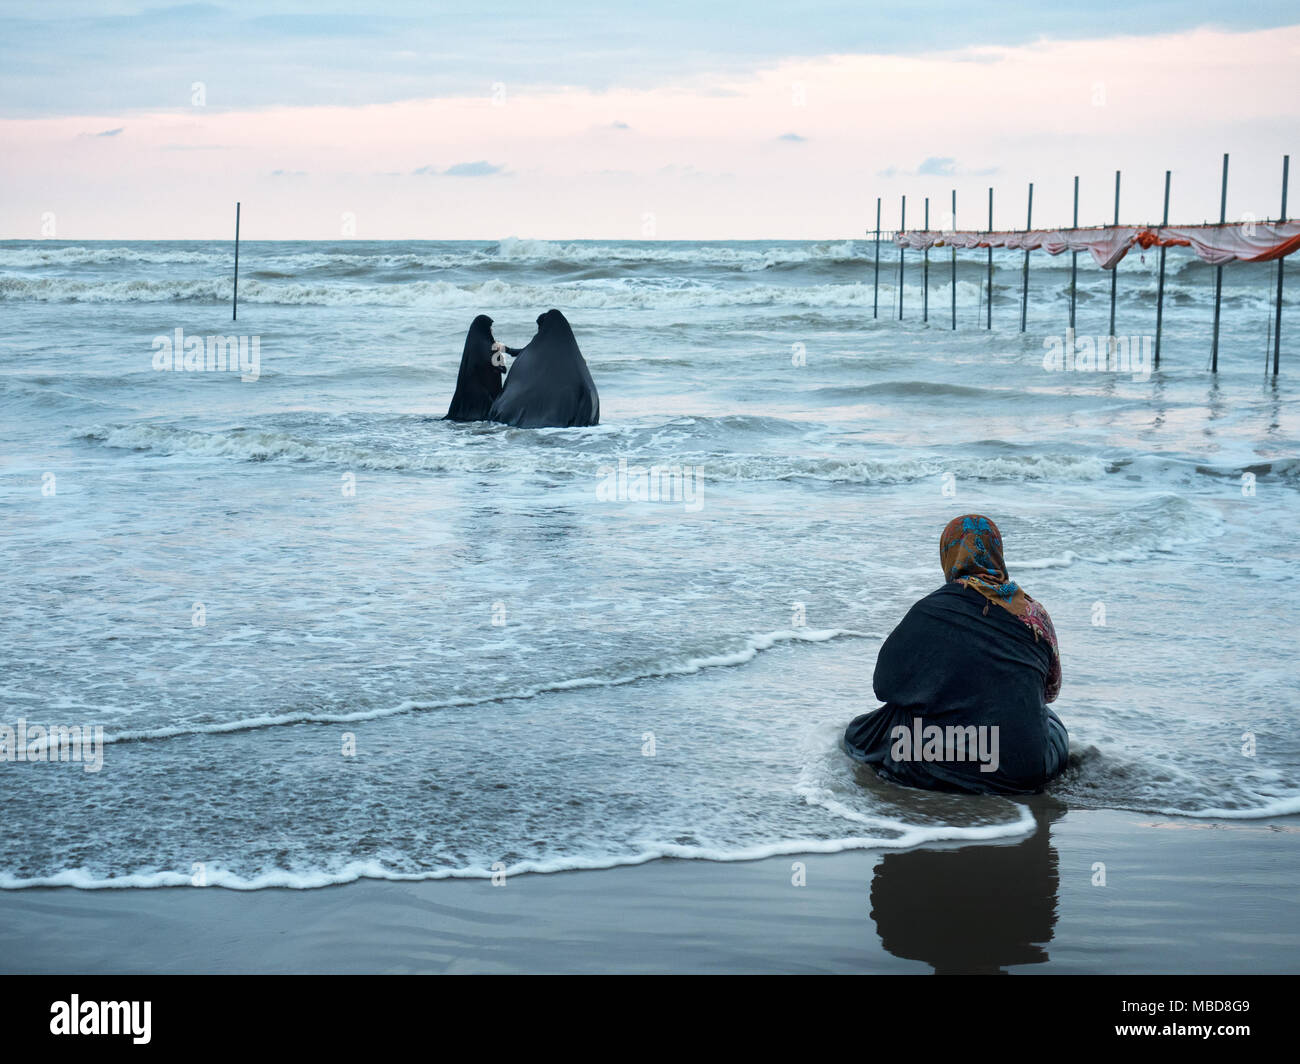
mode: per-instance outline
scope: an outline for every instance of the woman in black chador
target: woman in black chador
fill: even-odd
[[[1009,578],[1003,558],[1001,535],[991,519],[972,513],[952,520],[941,535],[940,553],[946,584],[916,603],[880,647],[873,679],[874,693],[885,705],[850,722],[843,738],[844,749],[853,759],[875,766],[880,776],[905,785],[940,790],[1008,794],[1035,793],[1064,769],[1068,755],[1068,735],[1062,722],[1046,705],[1056,699],[1062,682],[1056,634],[1046,609]]]
[[[472,322],[466,337],[455,391],[445,419],[456,421],[478,421],[487,419],[492,403],[502,393],[502,376],[505,372],[504,359],[499,353],[492,332],[492,318],[480,314]]]
[[[599,397],[590,373],[568,322],[560,311],[552,309],[539,316],[537,333],[524,349],[517,350],[497,345],[516,358],[502,391],[493,403],[488,415],[491,420],[523,428],[591,426],[599,423]]]

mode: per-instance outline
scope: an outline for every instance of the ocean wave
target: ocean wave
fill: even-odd
[[[724,268],[753,272],[783,266],[816,263],[856,263],[870,261],[868,252],[860,252],[852,240],[780,245],[758,243],[630,242],[570,242],[510,237],[488,244],[385,242],[377,245],[324,243],[279,243],[243,245],[247,260],[255,270],[269,262],[282,271],[352,269],[381,271],[452,268],[499,264],[545,267],[554,265],[571,267],[657,265]],[[42,243],[0,248],[0,268],[25,269],[68,266],[206,264],[225,267],[233,257],[233,243],[224,242],[200,249],[160,242],[139,245],[59,246]]]
[[[1164,807],[1153,811],[1167,815],[1191,818],[1220,819],[1260,819],[1300,814],[1300,796],[1267,799],[1264,805],[1252,808],[1228,808],[1220,807],[1185,809]]]
[[[240,304],[303,306],[382,306],[480,311],[484,308],[535,310],[538,306],[557,305],[573,310],[609,308],[659,310],[756,306],[871,307],[873,297],[871,286],[860,283],[779,286],[767,284],[719,285],[681,279],[622,278],[545,284],[512,284],[496,279],[476,282],[424,281],[369,285],[242,280],[239,291]],[[148,280],[142,279],[99,281],[58,277],[0,277],[0,301],[90,303],[229,303],[232,284],[228,278]]]
[[[571,310],[685,310],[736,307],[782,307],[794,310],[882,308],[882,323],[891,323],[899,292],[893,280],[882,280],[877,293],[867,272],[844,274],[841,281],[822,275],[822,283],[772,283],[778,278],[746,282],[728,278],[710,279],[674,274],[637,274],[611,266],[593,276],[548,281],[523,274],[517,283],[494,276],[491,269],[477,270],[477,280],[411,279],[407,276],[367,278],[362,267],[316,276],[306,266],[248,265],[239,285],[240,304],[282,306],[393,307],[438,310],[532,310],[552,304]],[[73,277],[12,274],[0,276],[0,302],[112,304],[157,303],[227,304],[231,297],[231,279],[224,268],[206,277]],[[1244,289],[1224,289],[1225,305],[1244,308],[1272,306],[1269,293]],[[1165,299],[1174,304],[1204,304],[1213,299],[1202,287],[1167,286]],[[934,325],[944,325],[952,287],[946,282],[932,284],[929,291]],[[959,279],[957,304],[965,312],[983,305],[980,284]],[[919,318],[924,289],[920,283],[908,282],[902,288],[914,322]],[[1147,306],[1155,293],[1129,286],[1123,298]],[[401,269],[425,274],[432,266],[413,263]],[[994,285],[1003,303],[1014,286]],[[1300,304],[1300,293],[1287,292],[1286,305]]]
[[[834,385],[817,389],[813,394],[818,396],[850,398],[878,396],[900,398],[920,397],[924,398],[943,397],[982,399],[1002,398],[1021,399],[1026,395],[1023,389],[998,389],[931,381],[900,380],[865,384]]]
[[[1266,794],[1237,778],[1229,782],[1217,776],[1204,776],[1194,765],[1176,766],[1165,760],[1151,761],[1126,750],[1106,749],[1072,738],[1070,759],[1065,772],[1048,786],[1048,792],[1078,807],[1117,810],[1194,819],[1258,820],[1300,814],[1300,794]],[[1169,804],[1176,793],[1181,805]]]
[[[524,860],[498,871],[481,865],[414,872],[397,872],[376,861],[352,861],[339,868],[298,871],[276,869],[245,877],[216,865],[207,866],[204,873],[205,886],[246,891],[269,889],[315,889],[368,879],[410,882],[453,879],[487,879],[503,874],[508,878],[526,874],[542,874],[636,866],[667,858],[732,863],[803,854],[829,854],[853,850],[908,849],[934,842],[963,841],[977,842],[1020,835],[1033,828],[1033,817],[1021,817],[1012,823],[966,827],[950,825],[910,825],[899,821],[897,835],[786,839],[732,849],[667,843],[649,846],[629,854],[591,855],[581,854],[544,860]],[[194,886],[192,873],[171,871],[142,872],[101,878],[83,867],[26,879],[0,872],[0,889],[13,890],[47,887],[70,887],[80,889],[147,889]]]
[[[1174,494],[1165,494],[1146,502],[1126,507],[1113,528],[1109,527],[1087,547],[1066,550],[1057,555],[1018,560],[1015,568],[1033,570],[1068,568],[1078,563],[1106,564],[1142,561],[1161,554],[1176,554],[1193,544],[1223,535],[1227,527],[1220,513],[1211,505]]]
[[[1246,287],[1237,278],[1235,284],[1226,280],[1220,297],[1224,308],[1266,311],[1275,306],[1276,293],[1274,288],[1258,286]],[[1205,282],[1172,282],[1167,279],[1164,289],[1165,304],[1185,305],[1213,304],[1214,288]],[[1137,285],[1130,283],[1124,297],[1144,307],[1154,307],[1159,291],[1158,280],[1144,277]],[[1293,288],[1283,291],[1283,306],[1300,306],[1300,295]]]
[[[1268,460],[1223,466],[1197,464],[1194,471],[1199,474],[1235,480],[1239,480],[1244,472],[1259,476],[1275,476],[1288,480],[1300,478],[1300,457],[1281,457]]]
[[[447,446],[447,441],[430,435],[427,451],[402,451],[345,442],[320,442],[270,430],[240,429],[209,433],[160,425],[95,426],[79,438],[113,448],[257,462],[275,461],[320,463],[348,468],[397,472],[459,472],[602,477],[601,468],[625,457],[630,464],[664,464],[664,441],[651,442],[654,430],[649,430],[644,459],[635,441],[598,451],[545,447]],[[733,454],[675,448],[669,456],[674,464],[693,467],[705,482],[777,481],[803,479],[843,484],[906,484],[951,473],[959,479],[983,481],[1084,482],[1099,480],[1109,473],[1111,464],[1096,456],[1060,454],[1016,454],[992,457],[875,459],[852,456],[807,456],[792,454]],[[477,441],[493,435],[518,435],[533,432],[494,426],[488,432],[473,434]]]
[[[756,247],[743,244],[679,244],[672,242],[612,243],[566,243],[532,239],[508,238],[482,253],[484,258],[533,264],[550,263],[579,265],[634,264],[672,264],[703,267],[730,267],[747,272],[761,271],[780,266],[820,262],[841,263],[871,261],[865,253],[860,254],[852,241],[814,242],[801,246]]]
[[[1144,478],[1177,479],[1189,484],[1202,477],[1240,482],[1243,475],[1248,473],[1258,477],[1271,477],[1288,486],[1300,479],[1300,458],[1293,456],[1280,456],[1264,459],[1242,455],[1235,460],[1211,464],[1191,456],[1160,453],[1117,459],[1114,464],[1115,472],[1138,475]]]
[[[0,268],[26,268],[113,265],[117,264],[150,265],[200,264],[223,265],[233,256],[233,243],[228,249],[190,250],[159,244],[153,244],[145,247],[110,246],[100,247],[39,245],[23,247],[0,247]]]
[[[104,735],[103,744],[165,740],[194,735],[216,735],[303,724],[334,724],[363,722],[411,713],[533,699],[541,695],[581,689],[625,686],[642,681],[693,675],[709,669],[735,667],[751,662],[761,653],[786,643],[820,643],[842,638],[879,639],[880,635],[846,629],[809,629],[799,628],[773,631],[744,637],[735,649],[715,654],[686,656],[652,665],[638,672],[609,676],[586,676],[563,679],[487,695],[432,701],[409,700],[390,706],[339,713],[300,712],[244,718],[225,722],[117,732]]]

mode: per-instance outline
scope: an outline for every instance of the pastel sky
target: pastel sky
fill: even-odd
[[[0,238],[36,238],[52,215],[59,239],[226,239],[240,199],[245,239],[554,238],[855,238],[874,225],[876,196],[885,198],[884,226],[897,227],[900,195],[908,195],[908,227],[918,227],[929,195],[932,227],[948,227],[951,190],[957,190],[959,227],[986,226],[988,187],[995,188],[995,226],[1024,227],[1027,185],[1033,180],[1035,225],[1069,224],[1073,175],[1081,178],[1080,224],[1112,219],[1115,169],[1123,170],[1122,220],[1158,221],[1165,169],[1173,170],[1171,221],[1217,220],[1222,153],[1231,152],[1228,216],[1277,216],[1282,158],[1300,145],[1300,14],[1293,3],[1131,2],[1060,10],[1058,4],[783,2],[513,2],[451,5],[394,1],[351,6],[331,0],[167,6],[52,0],[0,18]]]

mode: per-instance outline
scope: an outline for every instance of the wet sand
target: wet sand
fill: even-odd
[[[997,971],[1059,973],[1300,973],[1300,912],[1295,887],[1300,869],[1300,817],[1260,821],[1205,821],[1102,811],[1064,811],[1036,798],[1037,829],[1032,836],[994,843],[928,846],[901,852],[860,851],[735,863],[663,860],[637,867],[514,877],[500,887],[481,880],[367,881],[316,890],[231,891],[218,888],[82,891],[65,888],[0,892],[0,971],[12,973],[674,972],[735,973]]]

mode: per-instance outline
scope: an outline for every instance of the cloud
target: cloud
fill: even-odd
[[[295,171],[278,169],[271,172],[271,176],[276,177],[303,177],[307,176],[307,171]]]
[[[611,124],[611,128],[622,130],[628,130],[631,128],[626,122],[620,121],[615,121]]]
[[[422,166],[412,171],[412,175],[419,176],[485,177],[505,173],[505,166],[501,164],[492,164],[483,159],[471,162],[459,163],[448,167],[444,170],[431,165]]]
[[[917,169],[916,173],[921,176],[953,176],[957,175],[956,162],[952,157],[929,157],[922,162]]]
[[[84,133],[80,134],[81,137],[90,138],[116,137],[124,132],[125,127],[119,127],[95,133]]]
[[[492,164],[484,160],[455,164],[443,172],[447,176],[470,177],[478,177],[489,176],[502,173],[505,169],[504,165]]]
[[[893,166],[876,172],[876,176],[883,178],[928,176],[953,177],[988,176],[997,173],[999,169],[997,166],[975,169],[960,166],[953,157],[926,157],[915,170],[906,170]]]
[[[807,141],[807,138],[798,134],[792,132],[788,132],[781,135],[776,139],[783,141],[797,143],[802,143]]]
[[[0,10],[0,114],[81,116],[170,106],[182,110],[189,104],[188,85],[204,71],[213,71],[212,104],[236,110],[292,106],[358,106],[444,96],[487,96],[492,79],[481,58],[490,51],[494,69],[510,70],[511,95],[524,86],[651,89],[716,75],[743,76],[793,57],[865,54],[903,58],[929,52],[952,52],[956,64],[995,68],[1006,48],[1036,48],[1043,39],[1071,41],[1185,32],[1226,21],[1222,0],[1162,0],[1106,5],[1103,27],[1096,7],[1040,0],[998,6],[946,3],[933,5],[928,18],[904,7],[866,20],[844,0],[757,0],[712,11],[707,4],[640,4],[636,32],[614,32],[604,21],[590,17],[591,0],[463,5],[455,18],[430,19],[422,0],[382,0],[364,14],[347,14],[348,4],[288,0],[220,0],[216,3],[187,3],[181,0],[102,4],[64,1],[29,15],[13,3]],[[1231,9],[1231,22],[1242,30],[1274,29],[1295,24],[1295,0],[1254,0]],[[690,41],[690,47],[646,48],[646,41]],[[216,75],[216,71],[258,70],[258,77]]]

